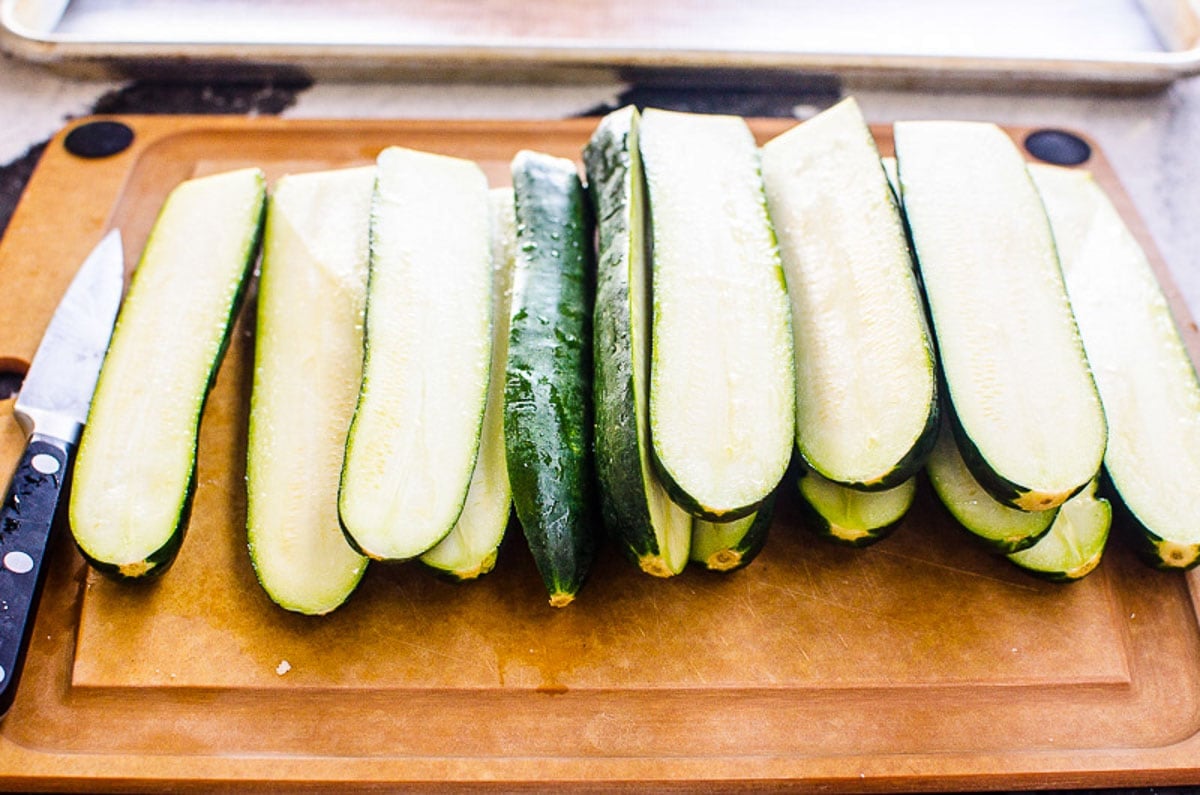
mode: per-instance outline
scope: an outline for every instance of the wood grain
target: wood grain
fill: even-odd
[[[646,577],[612,551],[605,552],[574,606],[552,611],[515,526],[493,574],[474,584],[451,585],[415,565],[373,567],[345,608],[319,620],[289,614],[272,605],[256,584],[245,548],[243,479],[253,327],[244,311],[203,418],[195,509],[178,563],[160,581],[131,587],[89,573],[61,527],[23,684],[15,706],[0,728],[0,785],[11,787],[121,788],[238,785],[330,787],[446,783],[617,785],[635,783],[769,786],[787,782],[842,791],[1200,783],[1200,641],[1195,576],[1151,572],[1115,542],[1096,573],[1068,587],[1041,583],[976,547],[925,491],[896,534],[867,550],[842,549],[807,534],[788,485],[763,555],[747,570],[726,576],[691,570],[667,582]],[[398,144],[477,159],[496,185],[507,181],[507,161],[522,147],[575,158],[596,122],[317,122],[268,119],[134,117],[135,147],[107,161],[83,161],[52,141],[0,248],[0,358],[26,362],[75,266],[108,227],[121,226],[131,269],[162,198],[183,177],[254,163],[274,178],[288,172],[366,163],[385,145]],[[22,441],[6,402],[0,406],[0,474],[12,471]],[[1142,228],[1100,154],[1089,164],[1136,228]],[[1196,355],[1197,333],[1155,252],[1150,252]],[[789,125],[784,120],[753,123],[764,140]],[[882,150],[891,151],[887,128],[876,128]]]

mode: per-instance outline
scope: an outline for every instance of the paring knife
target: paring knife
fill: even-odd
[[[43,559],[71,457],[86,418],[104,355],[110,339],[123,289],[123,251],[119,231],[113,230],[98,244],[79,269],[54,314],[34,356],[14,405],[15,418],[29,437],[0,510],[0,718],[7,712],[14,698],[44,576]]]

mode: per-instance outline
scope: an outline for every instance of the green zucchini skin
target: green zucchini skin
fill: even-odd
[[[160,576],[170,568],[183,544],[197,486],[196,464],[200,421],[241,306],[261,240],[266,203],[265,174],[255,167],[183,181],[168,195],[151,230],[120,311],[81,439],[72,479],[68,519],[77,548],[93,568],[120,581]],[[183,351],[196,355],[186,397],[192,404],[162,404],[160,390],[143,386],[147,373],[166,372],[163,355],[179,361]],[[188,449],[157,448],[158,452],[186,458],[166,488],[161,481],[162,471],[148,452],[168,436],[153,420],[154,408],[177,415],[172,419],[182,424],[171,435]],[[172,295],[170,286],[208,275],[226,280],[212,283],[204,308],[209,312],[202,328],[194,329],[179,321],[196,298],[195,282],[185,295]],[[113,533],[142,539],[123,550],[113,545]],[[112,494],[124,495],[114,510]]]
[[[810,470],[804,470],[798,482],[805,525],[818,536],[843,545],[859,548],[869,546],[891,535],[902,521],[915,499],[916,476],[888,490],[866,492],[833,482]]]
[[[645,250],[643,178],[637,144],[638,113],[631,105],[603,118],[582,153],[598,232],[598,251],[593,343],[596,468],[604,526],[620,540],[626,553],[647,573],[663,577],[680,573],[687,563],[692,533],[691,516],[674,504],[660,483],[653,464],[648,423],[649,332],[648,279]]]
[[[1094,481],[1060,507],[1048,531],[1032,547],[1007,555],[1008,560],[1029,573],[1052,582],[1069,582],[1077,580],[1092,572],[1100,562],[1108,539],[1113,516],[1111,502],[1097,495],[1097,482]]]
[[[505,452],[514,505],[531,553],[554,607],[570,603],[582,586],[592,562],[596,540],[597,505],[594,485],[591,332],[593,280],[591,211],[573,162],[524,149],[511,162],[518,238],[512,288],[504,418]]]
[[[990,551],[1003,554],[1015,553],[1035,545],[1049,530],[1059,508],[1053,508],[1040,512],[1021,511],[999,502],[977,482],[973,473],[966,465],[959,451],[952,427],[952,419],[947,417],[943,423],[934,450],[927,463],[927,473],[934,491],[943,505],[960,526]]]
[[[693,520],[690,560],[711,571],[730,572],[744,568],[756,558],[766,545],[778,494],[778,489],[764,499],[758,511],[748,516],[725,523],[716,523],[697,518]]]

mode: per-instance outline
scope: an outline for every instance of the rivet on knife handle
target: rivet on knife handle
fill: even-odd
[[[35,434],[30,440],[13,476],[9,490],[0,509],[0,717],[7,712],[13,701],[29,641],[37,599],[44,580],[43,559],[65,479],[68,451],[62,442]]]

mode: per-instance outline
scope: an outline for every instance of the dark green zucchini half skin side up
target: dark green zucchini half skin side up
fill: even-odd
[[[692,530],[691,516],[673,503],[658,478],[652,459],[648,414],[649,336],[648,256],[645,251],[644,194],[637,144],[638,113],[629,105],[603,118],[582,153],[588,177],[588,188],[596,218],[598,246],[593,345],[596,467],[601,508],[606,529],[620,540],[623,551],[645,572],[662,577],[678,574],[686,566]]]
[[[507,463],[515,510],[553,606],[568,605],[582,586],[595,552],[597,515],[592,442],[591,323],[593,280],[591,210],[573,162],[532,151],[521,151],[512,162],[517,230],[517,254],[514,266],[504,422]]]

